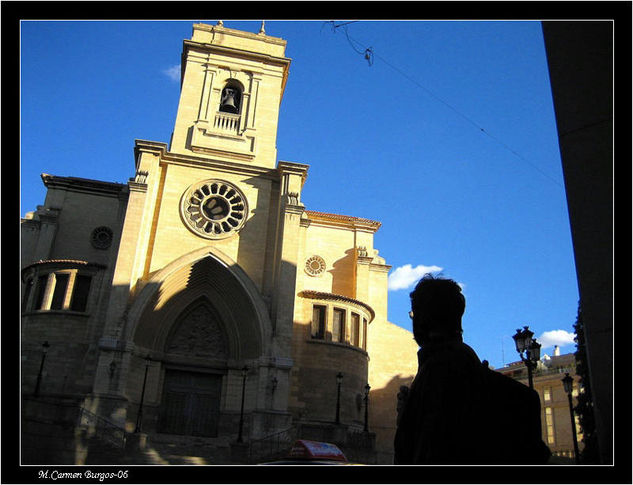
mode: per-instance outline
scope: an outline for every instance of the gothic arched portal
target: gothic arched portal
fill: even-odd
[[[148,355],[153,362],[149,382],[154,382],[154,391],[147,391],[144,405],[154,412],[155,430],[162,433],[213,437],[234,431],[235,402],[226,397],[238,393],[241,385],[240,370],[246,363],[251,366],[269,352],[268,346],[272,329],[266,306],[256,286],[241,268],[219,252],[207,249],[181,257],[154,274],[143,286],[129,310],[129,326],[127,330],[133,337],[135,354],[138,363]],[[132,366],[127,381],[127,388],[134,401],[140,402],[139,382],[143,382],[144,366]]]
[[[227,359],[236,361],[257,359],[268,352],[267,347],[272,330],[267,308],[258,289],[242,269],[219,251],[206,248],[181,257],[156,273],[143,287],[129,311],[130,326],[127,331],[131,333],[135,346],[142,352],[147,351],[160,354],[165,353],[168,339],[173,338],[180,316],[196,308],[194,302],[204,301],[216,322],[225,331]]]

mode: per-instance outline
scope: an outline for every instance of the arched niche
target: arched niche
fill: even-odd
[[[217,111],[238,114],[241,112],[243,94],[243,90],[240,86],[240,84],[234,80],[229,80],[222,89],[220,95],[220,103]]]

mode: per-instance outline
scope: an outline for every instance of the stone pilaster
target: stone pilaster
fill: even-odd
[[[290,357],[291,353],[290,345],[292,336],[296,293],[297,271],[300,243],[301,239],[301,216],[306,209],[300,200],[300,193],[307,174],[307,165],[284,162],[279,162],[278,169],[281,179],[280,202],[280,231],[278,237],[278,248],[276,286],[273,304],[273,324],[280,357]]]

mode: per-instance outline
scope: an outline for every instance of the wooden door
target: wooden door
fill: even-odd
[[[159,432],[173,434],[213,437],[217,436],[220,405],[222,376],[217,374],[210,374],[166,369],[159,427]]]

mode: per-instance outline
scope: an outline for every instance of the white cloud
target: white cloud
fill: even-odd
[[[563,346],[576,343],[574,342],[575,334],[571,333],[564,330],[553,330],[544,332],[537,339],[538,342],[541,343],[542,348],[553,347],[554,345]]]
[[[179,81],[180,79],[181,72],[181,68],[180,64],[178,64],[167,69],[163,70],[163,73],[173,81]]]
[[[410,288],[420,279],[426,274],[429,273],[442,271],[443,268],[434,265],[430,266],[419,265],[413,268],[411,264],[407,264],[397,268],[388,275],[388,289],[393,291]]]

